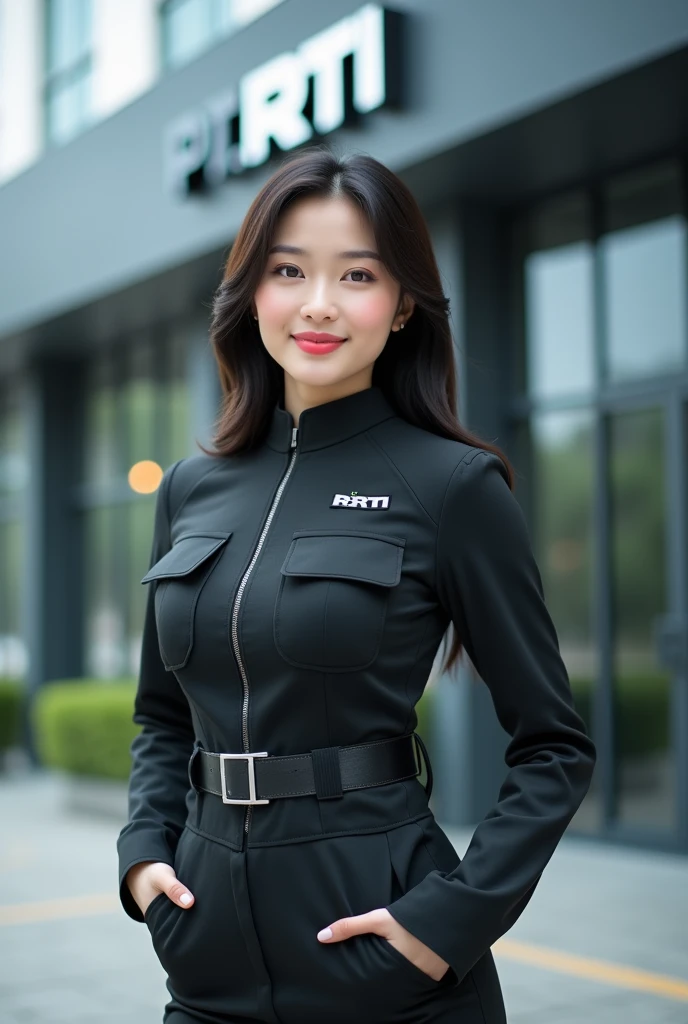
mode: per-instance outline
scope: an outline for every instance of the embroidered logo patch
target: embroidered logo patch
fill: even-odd
[[[357,491],[353,491],[348,494],[335,494],[330,507],[348,508],[371,509],[381,510],[389,508],[391,496],[387,495],[379,496],[366,496],[360,495]]]

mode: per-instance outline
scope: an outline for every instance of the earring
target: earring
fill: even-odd
[[[400,325],[400,329],[403,329],[405,327],[405,323],[403,321]]]

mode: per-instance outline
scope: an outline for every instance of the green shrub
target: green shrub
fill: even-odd
[[[617,749],[621,757],[657,753],[668,750],[671,743],[669,732],[671,694],[670,683],[665,674],[637,673],[617,677],[614,684],[614,707]],[[571,678],[571,685],[576,708],[590,731],[593,711],[592,707],[594,682],[588,678]]]
[[[21,720],[25,689],[22,683],[18,680],[6,678],[0,680],[0,752],[21,743]]]
[[[62,680],[49,683],[40,690],[35,699],[33,709],[33,719],[37,749],[44,764],[79,776],[92,776],[126,780],[130,771],[130,744],[140,728],[132,722],[135,683],[130,678],[111,682],[87,680]]]
[[[420,736],[428,748],[430,753],[432,742],[432,704],[434,693],[432,686],[426,688],[415,709],[418,719],[418,723],[415,730]]]

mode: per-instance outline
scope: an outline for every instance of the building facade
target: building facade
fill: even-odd
[[[165,467],[209,438],[220,393],[208,342],[209,303],[240,219],[279,155],[313,141],[369,153],[395,169],[412,188],[427,216],[451,307],[460,371],[460,415],[467,426],[502,446],[511,459],[576,700],[599,750],[595,779],[570,833],[688,852],[688,423],[687,208],[688,8],[682,0],[580,0],[576,4],[499,0],[397,0],[385,6],[353,0],[50,0],[0,1],[0,675],[25,675],[32,689],[51,679],[87,675],[107,679],[136,672],[154,497],[144,467]],[[457,677],[436,678],[435,764],[438,816],[455,823],[475,822],[491,807],[504,775],[505,737],[486,691],[464,663]]]

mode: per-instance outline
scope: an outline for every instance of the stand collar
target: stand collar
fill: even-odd
[[[373,386],[358,392],[305,410],[301,414],[298,425],[298,447],[302,452],[324,448],[346,440],[397,414],[379,387]],[[290,451],[292,432],[294,424],[291,415],[279,403],[274,409],[266,440],[270,447],[281,452]]]

